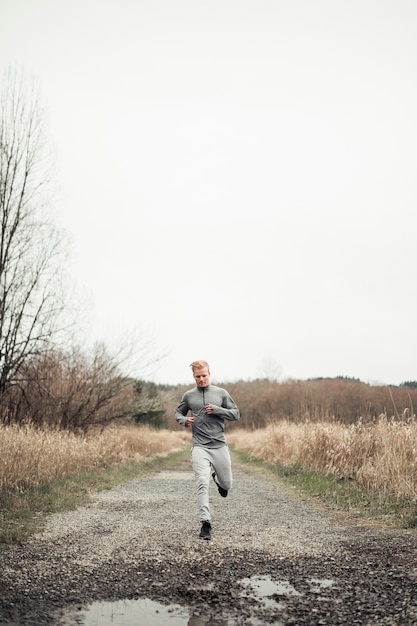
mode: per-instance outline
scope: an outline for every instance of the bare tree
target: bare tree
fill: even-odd
[[[76,347],[62,351],[56,349],[45,351],[40,355],[26,360],[21,372],[22,380],[19,389],[10,390],[14,400],[13,405],[19,418],[10,415],[10,421],[29,421],[33,424],[42,427],[46,426],[75,431],[86,431],[93,426],[103,426],[117,419],[130,417],[133,413],[134,393],[134,380],[124,376],[120,373],[118,361],[109,354],[104,344],[98,343],[87,353]]]
[[[48,218],[46,209],[50,190],[50,166],[45,143],[44,118],[36,87],[17,71],[8,70],[0,87],[0,407],[5,408],[5,394],[18,382],[19,372],[26,360],[38,354],[46,344],[50,343],[58,330],[58,319],[63,306],[57,285],[62,249],[62,237]]]
[[[274,357],[268,356],[263,359],[259,372],[260,377],[271,382],[276,382],[280,380],[282,376],[282,369],[281,367]]]

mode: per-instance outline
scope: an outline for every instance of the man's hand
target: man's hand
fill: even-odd
[[[188,427],[192,426],[192,425],[194,422],[194,417],[190,416],[189,416],[186,421],[186,426]]]
[[[213,411],[212,405],[211,404],[207,404],[205,408],[207,414],[211,414]]]

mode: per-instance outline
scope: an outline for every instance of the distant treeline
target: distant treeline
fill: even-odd
[[[51,427],[55,429],[84,432],[93,427],[102,427],[118,421],[149,425],[158,428],[179,428],[174,419],[175,410],[184,392],[193,384],[172,386],[120,376],[118,364],[102,345],[97,347],[94,353],[86,355],[79,351],[64,353],[53,350],[28,360],[18,369],[19,379],[0,395],[0,425],[29,424],[40,428]],[[240,427],[254,429],[284,419],[296,422],[332,420],[347,424],[356,423],[359,419],[368,422],[383,415],[398,420],[405,420],[414,417],[417,401],[417,381],[412,381],[396,386],[369,385],[357,379],[338,377],[307,380],[289,380],[280,382],[264,379],[217,384],[226,387],[240,408],[241,420],[237,423],[229,423],[228,428]]]
[[[239,426],[252,429],[266,426],[270,423],[283,419],[288,419],[296,422],[333,420],[346,424],[356,423],[359,419],[368,422],[382,415],[402,420],[413,417],[417,408],[417,381],[405,382],[398,386],[372,385],[347,377],[321,378],[305,380],[290,380],[279,382],[262,379],[224,384],[240,408],[241,414]],[[173,420],[175,406],[187,386],[165,387],[163,392],[167,421]],[[236,428],[237,424],[229,423],[228,428]]]

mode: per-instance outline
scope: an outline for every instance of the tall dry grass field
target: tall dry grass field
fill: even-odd
[[[55,479],[69,476],[81,470],[86,470],[143,458],[150,455],[164,454],[184,448],[190,441],[185,432],[180,431],[156,430],[146,426],[127,426],[107,429],[80,436],[66,431],[40,430],[33,427],[8,426],[0,428],[0,489],[4,491],[13,490],[20,490],[26,487],[45,484]]]
[[[348,426],[338,423],[294,423],[284,420],[255,431],[235,430],[228,432],[228,441],[238,449],[267,462],[288,465],[296,464],[304,468],[353,479],[365,487],[389,492],[401,497],[417,498],[417,422],[413,419],[402,421],[388,420],[384,415],[377,420],[366,424],[361,422]]]

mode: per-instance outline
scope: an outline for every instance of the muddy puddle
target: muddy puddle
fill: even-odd
[[[230,617],[224,618],[218,615],[212,615],[202,612],[197,614],[180,605],[166,605],[147,599],[127,600],[113,602],[99,602],[91,604],[79,611],[68,613],[62,622],[62,626],[189,626],[235,626],[236,621]],[[242,579],[240,583],[242,588],[241,597],[255,599],[261,608],[285,608],[285,598],[302,595],[288,580],[273,581],[268,575]],[[335,586],[335,580],[312,578],[309,582],[311,590],[320,595],[320,592]],[[249,623],[253,626],[262,626],[262,622],[253,617]]]

